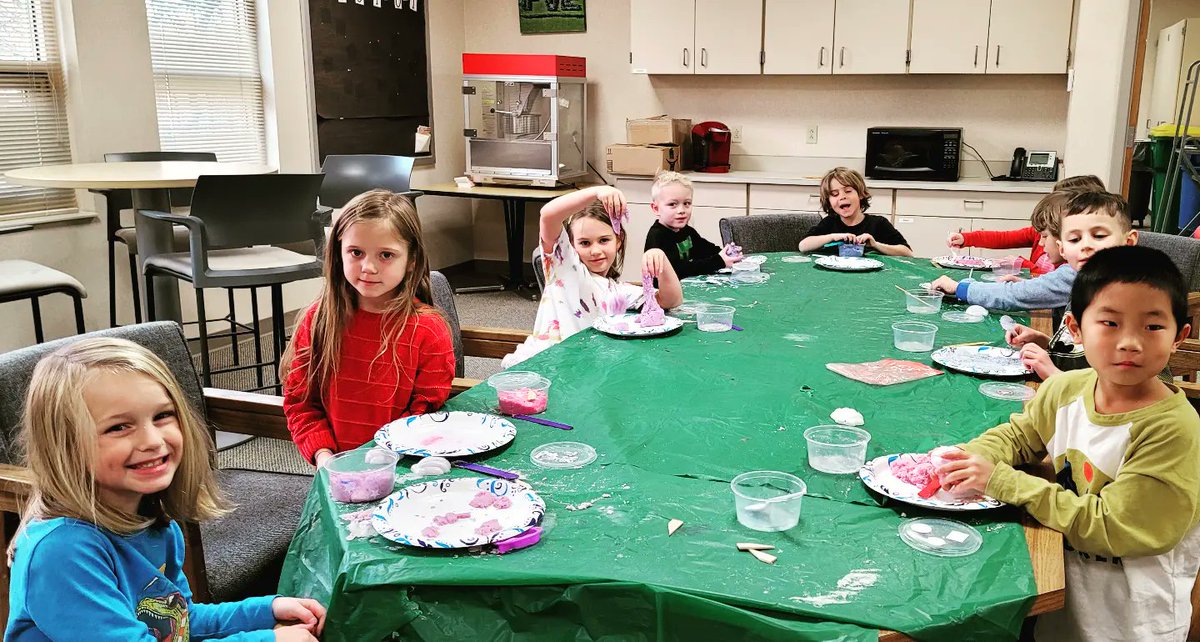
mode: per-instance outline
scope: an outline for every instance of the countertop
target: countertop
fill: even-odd
[[[1024,182],[984,181],[976,179],[961,180],[956,182],[873,180],[867,179],[868,187],[884,189],[999,192],[1045,194],[1052,192],[1053,182]],[[692,182],[710,183],[778,185],[815,186],[820,184],[820,176],[798,174],[782,172],[756,171],[735,171],[725,173],[683,172]],[[652,177],[617,174],[616,178],[624,180],[652,180]]]

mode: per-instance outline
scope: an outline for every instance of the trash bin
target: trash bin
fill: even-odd
[[[1200,152],[1196,153],[1185,153],[1181,159],[1180,178],[1181,185],[1180,192],[1179,223],[1180,229],[1190,232],[1194,231],[1189,225],[1195,225],[1200,223],[1193,223],[1193,219],[1200,213]]]
[[[1172,234],[1176,233],[1176,208],[1180,202],[1180,189],[1183,180],[1176,181],[1172,194],[1164,194],[1167,175],[1170,168],[1170,155],[1175,142],[1176,124],[1163,124],[1150,129],[1151,165],[1153,169],[1152,194],[1152,229],[1157,232]],[[1200,127],[1192,126],[1179,133],[1185,136],[1200,137]]]
[[[1128,194],[1129,211],[1132,219],[1139,227],[1144,226],[1146,217],[1150,214],[1151,193],[1154,176],[1152,144],[1150,140],[1135,140],[1132,162]]]

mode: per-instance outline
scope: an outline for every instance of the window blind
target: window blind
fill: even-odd
[[[161,149],[165,151],[215,152],[220,161],[266,162],[262,83],[258,51],[258,28],[254,0],[146,0]]]
[[[28,213],[61,213],[77,209],[74,190],[27,187],[8,182],[2,175],[7,170],[47,164],[70,163],[71,159],[60,52],[55,22],[53,0],[0,0],[0,217]]]

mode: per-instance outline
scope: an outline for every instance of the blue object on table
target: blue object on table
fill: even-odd
[[[862,257],[864,253],[864,245],[859,244],[843,243],[839,248],[839,256],[844,257]]]
[[[1193,219],[1200,213],[1200,154],[1186,154],[1181,160],[1180,177],[1181,181],[1179,215],[1179,229],[1189,231],[1194,231]]]

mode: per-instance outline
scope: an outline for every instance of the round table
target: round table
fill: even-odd
[[[127,189],[131,191],[139,250],[139,269],[144,258],[172,251],[172,224],[143,217],[141,210],[170,212],[170,189],[193,187],[200,175],[229,175],[273,173],[277,170],[269,165],[254,163],[226,162],[156,161],[152,162],[125,162],[46,165],[12,170],[5,173],[5,177],[13,183],[30,186],[81,189]],[[182,321],[177,281],[173,279],[156,279],[154,287],[155,319]]]

